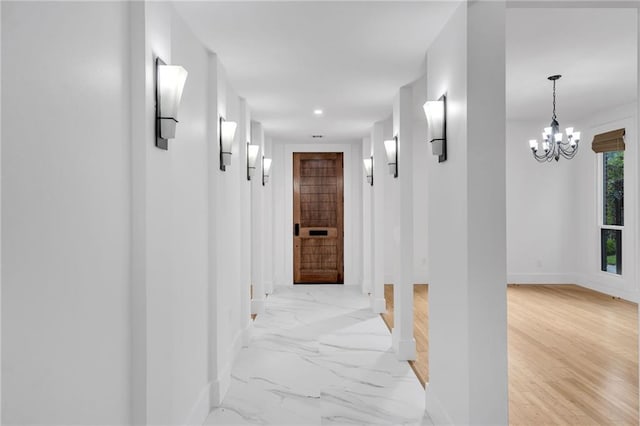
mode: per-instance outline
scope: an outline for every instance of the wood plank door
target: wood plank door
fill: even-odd
[[[293,187],[294,210],[293,214],[294,276],[294,284],[313,283],[344,283],[343,268],[343,153],[293,153]]]

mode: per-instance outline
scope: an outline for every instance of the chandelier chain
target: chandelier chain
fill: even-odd
[[[557,120],[556,109],[556,80],[553,80],[553,111],[552,120],[556,121]]]

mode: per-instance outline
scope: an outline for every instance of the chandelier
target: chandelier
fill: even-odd
[[[546,162],[555,159],[557,162],[561,156],[567,159],[572,159],[578,151],[578,146],[580,138],[580,132],[574,132],[573,126],[565,129],[567,140],[563,142],[563,133],[560,131],[556,113],[556,81],[561,78],[561,75],[554,75],[547,78],[553,82],[553,112],[550,127],[544,128],[542,135],[542,151],[540,152],[540,146],[537,140],[533,139],[528,142],[535,159],[539,162]]]

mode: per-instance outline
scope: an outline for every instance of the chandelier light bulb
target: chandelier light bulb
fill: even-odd
[[[535,151],[539,150],[538,149],[538,144],[537,140],[533,139],[529,141],[530,148]]]
[[[570,136],[569,137],[569,142],[570,146],[574,147],[577,146],[578,143],[580,139],[580,132],[575,132]]]

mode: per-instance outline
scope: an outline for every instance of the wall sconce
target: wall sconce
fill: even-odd
[[[262,160],[262,184],[263,186],[267,183],[269,178],[272,161],[270,158],[265,158],[263,155]]]
[[[176,125],[178,122],[177,117],[178,109],[188,73],[183,67],[175,65],[166,65],[164,61],[156,57],[155,75],[156,81],[156,146],[161,149],[168,150],[168,139],[175,138]]]
[[[247,180],[251,180],[251,178],[256,168],[255,164],[256,162],[260,147],[257,145],[253,145],[247,142]]]
[[[224,117],[220,117],[220,137],[219,141],[220,147],[220,170],[226,171],[226,166],[230,166],[234,139],[237,125],[237,123],[232,121],[226,121]]]
[[[373,185],[373,156],[371,156],[371,157],[367,159],[363,159],[365,173],[366,175],[367,181],[372,187]]]
[[[384,144],[387,158],[389,167],[389,171],[396,179],[398,176],[398,136],[396,135],[393,139],[384,141]]]
[[[447,157],[447,150],[446,144],[447,140],[446,131],[446,95],[444,95],[437,101],[427,101],[423,106],[426,117],[427,118],[429,134],[429,140],[432,144],[432,151],[433,155],[437,155],[439,163],[446,161]]]

